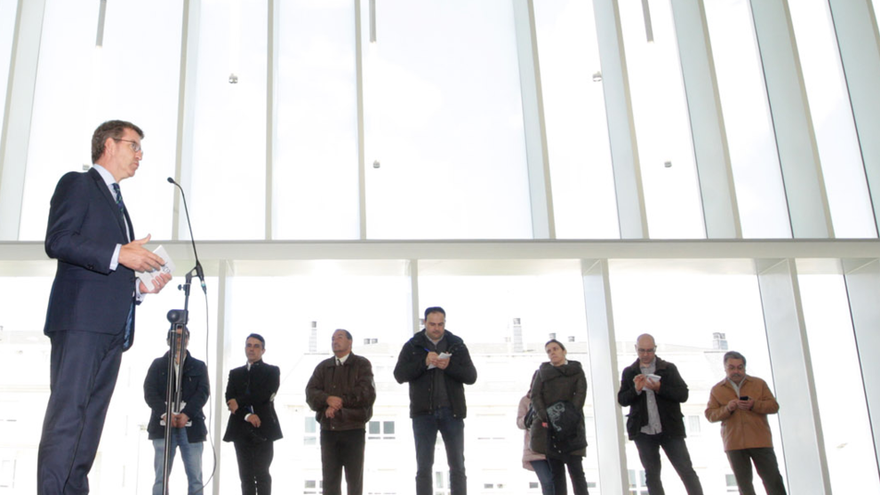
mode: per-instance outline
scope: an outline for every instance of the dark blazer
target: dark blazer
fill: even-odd
[[[473,385],[477,378],[477,372],[463,340],[446,330],[443,337],[448,340],[446,352],[451,354],[448,367],[444,370],[436,368],[429,370],[425,362],[428,353],[427,349],[429,340],[424,329],[412,337],[401,349],[393,374],[398,383],[409,382],[410,410],[410,417],[433,413],[433,394],[434,375],[442,372],[454,418],[466,418],[467,410],[463,384]]]
[[[181,384],[181,400],[186,403],[181,412],[187,415],[192,422],[191,426],[185,428],[189,443],[205,442],[207,433],[203,408],[210,395],[209,375],[205,363],[192,357],[187,350],[183,368],[183,376]],[[164,356],[154,360],[149,369],[144,382],[144,394],[146,403],[150,406],[152,412],[147,428],[149,440],[164,438],[166,428],[160,424],[160,418],[166,413],[167,377],[169,355],[167,351]]]
[[[232,399],[236,399],[239,407],[237,411],[229,416],[227,427],[223,440],[228,442],[241,441],[247,441],[249,437],[249,424],[244,419],[246,415],[252,412],[260,418],[261,426],[258,430],[261,436],[272,442],[283,437],[274,406],[274,398],[280,386],[280,367],[265,364],[262,360],[252,364],[250,371],[246,365],[230,371],[225,396],[227,402]]]
[[[57,269],[50,295],[44,332],[48,335],[54,332],[71,330],[115,334],[123,332],[133,301],[136,279],[134,271],[120,264],[113,272],[108,268],[116,245],[128,243],[126,228],[134,235],[128,217],[124,220],[105,182],[95,169],[82,173],[73,172],[66,174],[59,180],[52,198],[45,242],[45,250],[48,256],[57,260]],[[133,339],[134,325],[132,321],[130,344]]]
[[[666,434],[672,436],[686,437],[686,433],[681,410],[681,403],[686,402],[689,394],[689,390],[674,364],[665,361],[657,357],[655,374],[661,377],[661,386],[659,392],[655,394],[662,430]],[[621,385],[618,395],[618,401],[621,406],[630,406],[630,412],[627,416],[627,429],[628,435],[631,440],[638,436],[642,427],[648,424],[647,397],[646,393],[637,394],[633,380],[636,375],[641,373],[640,364],[638,358],[633,364],[623,370]]]
[[[336,356],[324,360],[317,365],[306,387],[306,400],[311,409],[316,412],[316,419],[322,429],[337,431],[363,429],[372,416],[372,407],[376,398],[374,378],[370,361],[366,358],[350,353],[342,366],[336,366]],[[335,413],[334,418],[327,418],[324,413],[328,407],[326,401],[329,396],[337,396],[343,400],[343,408]]]

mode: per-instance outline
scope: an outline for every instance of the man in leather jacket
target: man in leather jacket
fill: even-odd
[[[312,410],[316,411],[316,419],[321,426],[321,445],[323,480],[323,494],[328,495],[340,495],[342,471],[344,467],[348,495],[361,495],[363,491],[363,471],[366,424],[372,416],[372,406],[376,397],[375,386],[370,360],[352,353],[352,336],[347,330],[339,329],[333,333],[332,340],[333,357],[324,360],[317,365],[306,387],[306,400]]]

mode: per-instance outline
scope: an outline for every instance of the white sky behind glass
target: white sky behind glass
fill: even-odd
[[[137,238],[151,233],[155,239],[169,238],[173,192],[164,179],[173,174],[175,150],[177,89],[179,54],[180,7],[172,0],[151,2],[119,1],[108,4],[103,49],[95,47],[99,3],[82,0],[70,1],[48,0],[45,12],[36,87],[20,236],[21,240],[38,240],[44,237],[50,199],[59,178],[67,171],[81,171],[84,164],[91,165],[90,139],[94,129],[102,122],[113,119],[129,120],[145,130],[144,157],[136,177],[121,184],[126,203],[131,213]],[[162,37],[151,36],[160,24],[166,32],[179,34]],[[139,22],[131,25],[131,18],[137,18]]]
[[[813,122],[832,219],[836,238],[877,238],[877,233],[861,155],[834,30],[827,0],[800,0],[789,4]]]
[[[205,0],[201,6],[197,79],[196,99],[193,146],[192,182],[188,199],[195,237],[203,239],[265,239],[266,116],[267,6],[264,0]],[[238,84],[229,84],[230,72],[238,76]]]
[[[639,159],[647,212],[649,238],[704,238],[705,234],[687,106],[682,79],[677,42],[669,0],[649,1],[654,42],[646,42],[646,30],[641,2],[633,1],[619,2],[622,29],[633,108]],[[673,163],[669,169],[664,166],[666,161]]]
[[[420,2],[390,0],[377,3],[377,43],[369,44],[368,9],[364,8],[365,87],[367,236],[372,239],[479,238],[532,238],[518,66],[511,3],[501,0],[474,2],[465,0]],[[381,168],[372,168],[373,160],[381,162]]]
[[[772,122],[770,117],[763,74],[748,0],[713,0],[704,4],[718,84],[742,230],[744,238],[791,238],[791,230]]]
[[[8,82],[8,74],[10,63],[17,4],[17,0],[0,0],[0,95],[4,95],[4,103]],[[0,108],[0,122],[3,121],[5,114],[5,102]]]
[[[797,260],[798,278],[812,363],[830,363],[825,366],[814,366],[813,370],[818,404],[832,488],[835,493],[880,493],[880,478],[863,474],[876,472],[877,466],[872,437],[866,434],[871,428],[854,336],[844,280],[838,260]]]
[[[280,7],[279,59],[277,136],[273,174],[273,239],[357,239],[359,235],[359,212],[357,102],[355,65],[354,6],[350,0],[302,0],[282,3]]]
[[[595,28],[594,9],[591,1],[567,0],[560,2],[536,2],[534,7],[541,75],[555,221],[557,238],[593,238],[610,239],[619,238],[619,231],[605,107],[603,84],[592,80],[593,74],[601,71]]]
[[[477,275],[458,275],[426,274],[422,268],[433,262],[420,263],[419,287],[420,315],[430,306],[442,306],[447,313],[447,325],[451,332],[463,338],[470,344],[503,344],[507,337],[513,338],[513,318],[521,318],[524,344],[547,342],[550,333],[556,332],[558,340],[565,342],[569,335],[576,336],[578,341],[587,341],[582,279],[577,261],[556,262],[557,267],[545,274]],[[448,267],[456,267],[456,262],[437,262],[440,274]],[[506,263],[486,261],[482,263],[485,267],[499,266]],[[543,357],[543,347],[538,347],[538,353]],[[528,262],[519,265],[527,271]]]

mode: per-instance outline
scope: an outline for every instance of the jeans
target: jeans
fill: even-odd
[[[169,464],[169,479],[176,451],[180,450],[188,482],[187,495],[194,495],[202,492],[202,464],[203,442],[189,443],[186,432],[186,428],[172,428],[170,438],[172,447],[170,451]],[[153,440],[155,454],[154,458],[155,480],[152,491],[152,495],[163,495],[163,487],[164,449],[165,437]]]
[[[539,480],[542,490],[542,495],[555,495],[553,476],[548,462],[545,458],[541,460],[534,460],[530,462]]]
[[[752,449],[733,450],[726,452],[741,495],[754,495],[755,493],[752,482],[752,471],[751,462],[753,461],[756,469],[763,482],[767,495],[786,495],[786,492],[773,448],[756,448]]]
[[[324,495],[341,495],[341,481],[344,467],[348,495],[361,495],[363,491],[363,475],[365,440],[365,429],[335,431],[322,429],[320,435]]]
[[[563,459],[555,459],[547,458],[552,475],[555,495],[567,495],[567,485],[565,477],[565,467],[568,467],[569,476],[571,479],[575,495],[588,495],[588,489],[582,464],[584,457],[572,455],[565,455]]]
[[[416,491],[417,495],[433,495],[433,472],[434,454],[437,432],[441,433],[446,449],[452,495],[467,495],[467,486],[463,452],[464,448],[464,424],[463,419],[453,417],[451,408],[445,407],[435,410],[432,414],[420,415],[412,418],[417,460]]]
[[[689,495],[702,495],[703,491],[698,477],[692,466],[684,437],[667,435],[663,433],[655,435],[640,434],[634,440],[638,450],[640,459],[645,470],[646,484],[650,495],[665,495],[660,476],[661,470],[661,462],[659,451],[661,446],[681,479]]]

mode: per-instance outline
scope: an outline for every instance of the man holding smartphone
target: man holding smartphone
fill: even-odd
[[[730,351],[724,354],[723,361],[727,377],[712,388],[705,415],[710,422],[722,422],[721,432],[725,451],[727,455],[741,494],[746,495],[755,494],[752,482],[752,465],[753,462],[768,495],[785,495],[786,492],[773,447],[772,438],[767,415],[778,413],[779,405],[764,380],[745,374],[746,358],[736,351]]]

